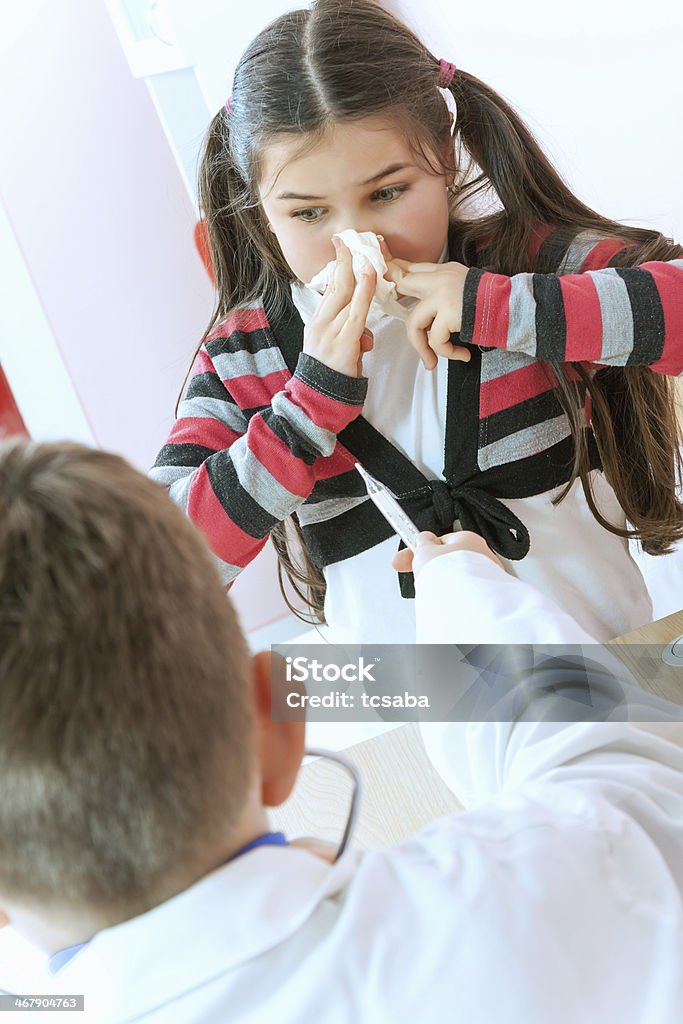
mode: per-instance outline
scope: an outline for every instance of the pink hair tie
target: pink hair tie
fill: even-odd
[[[457,69],[455,64],[442,59],[439,61],[440,69],[437,87],[445,89],[449,87],[452,81],[454,74]]]
[[[229,97],[226,102],[225,105],[225,109],[228,114],[231,112],[233,103],[232,98],[233,97]]]

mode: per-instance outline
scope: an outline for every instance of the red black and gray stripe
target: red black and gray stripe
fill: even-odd
[[[369,500],[353,464],[357,459],[390,487],[420,528],[445,532],[455,519],[485,536],[493,548],[511,559],[525,556],[529,542],[527,530],[497,499],[541,493],[568,480],[573,450],[570,427],[554,391],[555,379],[547,361],[610,365],[648,365],[657,372],[675,375],[683,373],[683,260],[647,263],[632,270],[609,265],[628,243],[583,232],[574,237],[545,228],[535,235],[534,266],[544,271],[508,277],[484,271],[485,251],[474,257],[466,281],[460,342],[471,346],[471,362],[449,362],[443,480],[431,481],[360,415],[368,382],[339,374],[302,352],[303,324],[293,305],[277,321],[256,304],[235,311],[207,340],[196,359],[176,423],[152,471],[208,537],[228,586],[263,546],[273,525],[296,512],[311,554],[320,567],[351,556],[386,539],[393,532]],[[592,465],[599,466],[595,443],[588,431]],[[404,579],[404,594],[413,592]]]

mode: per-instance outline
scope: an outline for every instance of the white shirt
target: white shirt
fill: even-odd
[[[587,724],[500,722],[424,726],[427,750],[439,771],[469,808],[432,823],[413,838],[394,847],[361,854],[351,850],[334,866],[293,847],[261,847],[223,866],[172,900],[130,921],[100,933],[52,979],[35,978],[32,992],[85,993],[87,1011],[65,1017],[84,1024],[378,1024],[436,1024],[456,1020],[484,1024],[680,1024],[683,1016],[683,725],[654,727],[625,722]],[[418,578],[416,605],[419,642],[485,638],[494,622],[501,642],[533,642],[550,637],[568,644],[590,642],[585,632],[532,588],[507,576],[483,556],[460,551],[430,562]],[[462,612],[452,616],[452,592],[464,594]],[[0,985],[7,987],[9,975],[0,968]]]

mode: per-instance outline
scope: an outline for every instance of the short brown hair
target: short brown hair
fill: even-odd
[[[0,889],[6,897],[53,905],[94,906],[131,916],[157,904],[174,878],[185,878],[210,845],[226,838],[244,807],[255,772],[252,703],[247,645],[204,540],[160,486],[145,478],[118,456],[72,444],[38,444],[13,441],[0,444]]]

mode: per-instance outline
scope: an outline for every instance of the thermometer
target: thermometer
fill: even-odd
[[[408,547],[415,553],[419,529],[403,510],[395,497],[389,489],[365,470],[357,461],[355,467],[363,478],[369,496],[391,526]]]

